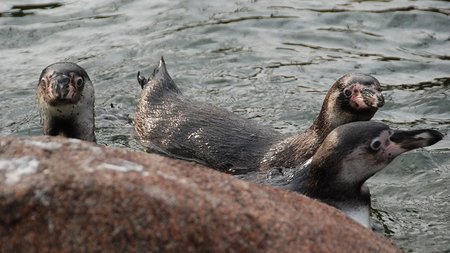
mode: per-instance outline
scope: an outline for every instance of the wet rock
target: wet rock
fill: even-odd
[[[24,138],[0,137],[0,252],[7,252],[225,252],[399,252],[391,242],[354,222],[335,209],[294,193],[287,192],[260,185],[252,184],[189,162],[175,160],[155,155],[105,147],[72,139],[52,137],[38,137]]]

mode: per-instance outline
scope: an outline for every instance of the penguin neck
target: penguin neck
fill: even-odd
[[[311,126],[304,132],[296,136],[288,143],[287,147],[292,146],[296,149],[301,149],[300,153],[308,159],[312,156],[320,145],[332,130],[338,126],[342,124],[346,123],[345,117],[337,117],[343,113],[336,108],[335,107],[337,106],[336,99],[329,94],[325,97],[320,113],[316,118]]]
[[[54,136],[62,136],[95,142],[96,138],[94,133],[95,127],[95,118],[93,104],[92,106],[84,107],[77,104],[75,105],[64,105],[55,107],[49,106],[42,108],[41,112],[44,134]]]
[[[347,216],[351,218],[355,221],[367,228],[370,228],[370,208],[371,204],[370,197],[370,193],[369,189],[365,183],[361,187],[359,196],[351,201],[337,202],[334,206],[344,212]]]
[[[271,164],[267,167],[295,167],[303,163],[308,159],[312,157],[318,148],[327,136],[338,124],[332,122],[331,119],[332,115],[327,110],[324,106],[314,122],[306,131],[296,135],[278,144],[278,148],[275,149]]]
[[[330,203],[344,202],[353,199],[360,199],[364,192],[361,190],[364,182],[344,182],[338,179],[339,169],[331,166],[335,165],[339,167],[339,163],[333,164],[334,165],[316,166],[312,161],[311,164],[300,171],[296,184],[302,183],[302,193],[313,198],[319,199]],[[297,178],[295,174],[294,179]]]
[[[348,115],[342,115],[343,111],[337,109],[336,106],[336,102],[330,102],[328,95],[324,102],[320,112],[313,123],[308,130],[309,131],[316,133],[317,137],[321,143],[327,136],[332,130],[341,125],[347,123],[346,116]],[[330,103],[335,104],[334,106],[331,106]]]
[[[342,124],[347,123],[347,119],[348,115],[339,116],[337,115],[342,115],[343,112],[336,108],[337,104],[335,95],[329,95],[335,93],[329,93],[325,98],[320,112],[311,126],[306,131],[296,135],[277,143],[271,149],[272,152],[263,160],[261,167],[264,170],[276,167],[296,167],[303,163],[308,159],[312,157],[318,148],[327,136],[333,129]]]
[[[317,200],[332,206],[344,212],[348,216],[364,226],[369,227],[370,193],[368,187],[363,182],[359,182],[352,184],[340,182],[336,180],[337,171],[332,168],[320,168],[311,163],[297,171],[296,172],[291,182],[282,188],[300,193]]]

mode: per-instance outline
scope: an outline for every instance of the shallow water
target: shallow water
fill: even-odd
[[[382,121],[396,128],[435,128],[446,134],[450,128],[450,53],[450,3],[446,1],[409,1],[405,0],[351,1],[215,1],[147,1],[143,0],[101,1],[66,1],[62,2],[2,0],[0,7],[0,134],[15,135],[41,135],[38,112],[35,101],[35,90],[40,72],[46,66],[57,61],[75,61],[87,70],[96,87],[97,137],[99,143],[110,146],[141,149],[135,140],[131,122],[140,88],[136,80],[137,70],[148,76],[163,54],[170,73],[180,88],[187,96],[221,106],[287,133],[303,130],[310,124],[319,110],[326,91],[336,79],[348,72],[359,72],[371,74],[378,78],[385,88],[386,105],[376,114],[375,120]],[[386,169],[370,180],[376,219],[384,225],[386,233],[406,252],[450,252],[450,140],[447,135],[440,143],[429,148],[401,156]]]

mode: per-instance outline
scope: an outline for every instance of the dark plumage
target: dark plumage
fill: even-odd
[[[259,125],[255,122],[234,114],[224,109],[208,104],[197,102],[183,96],[167,72],[164,60],[162,58],[160,63],[148,80],[138,75],[138,81],[143,89],[137,108],[135,123],[135,127],[140,139],[144,142],[149,151],[162,153],[179,158],[195,160],[215,169],[231,173],[240,174],[261,169],[267,169],[280,166],[285,167],[296,167],[312,156],[317,148],[330,131],[340,125],[354,121],[369,120],[384,103],[379,82],[371,76],[359,74],[349,74],[342,77],[331,87],[324,101],[321,112],[311,127],[304,133],[294,136],[286,136],[268,127]]]

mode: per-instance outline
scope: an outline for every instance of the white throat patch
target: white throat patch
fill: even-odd
[[[360,206],[355,206],[351,207],[347,206],[341,208],[341,209],[346,215],[362,225],[367,228],[370,228],[370,219],[369,208],[368,206],[358,205]]]

